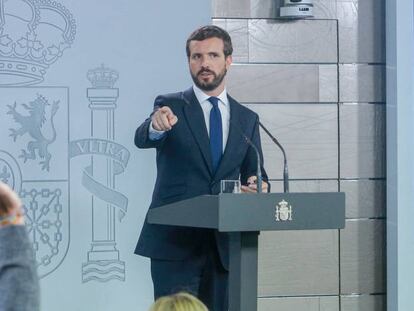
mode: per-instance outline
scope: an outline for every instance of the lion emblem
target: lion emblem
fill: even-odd
[[[11,132],[9,136],[13,137],[13,140],[16,141],[18,137],[26,134],[29,134],[32,139],[28,144],[26,150],[22,148],[22,153],[19,157],[23,159],[25,163],[28,159],[35,160],[36,158],[36,151],[37,149],[37,154],[41,160],[39,163],[42,169],[49,171],[51,155],[48,150],[48,146],[56,140],[56,130],[54,124],[54,118],[59,108],[59,101],[54,101],[50,111],[50,125],[52,132],[50,138],[45,137],[43,127],[47,119],[46,116],[46,108],[50,105],[47,99],[41,95],[37,95],[36,99],[28,104],[24,103],[20,105],[28,112],[28,115],[23,115],[17,111],[17,103],[15,102],[13,106],[8,105],[9,111],[6,113],[12,115],[15,122],[19,123],[21,127],[17,129],[10,129]]]

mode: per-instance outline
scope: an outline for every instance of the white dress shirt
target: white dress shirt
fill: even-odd
[[[230,122],[230,105],[228,99],[227,92],[225,88],[222,93],[216,96],[219,100],[219,105],[218,105],[221,115],[222,120],[223,142],[223,154],[225,149],[228,137]],[[202,108],[205,122],[207,130],[207,134],[209,135],[210,123],[210,112],[212,108],[212,104],[207,100],[210,96],[204,93],[201,89],[194,85],[193,84],[193,89],[196,97]],[[152,140],[156,140],[162,138],[164,131],[158,131],[153,128],[152,121],[149,128],[149,138]],[[177,121],[180,122],[180,120]]]

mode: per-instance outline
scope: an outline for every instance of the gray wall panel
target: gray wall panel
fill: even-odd
[[[385,1],[383,0],[338,0],[337,5],[339,32],[339,41],[340,51],[339,49],[340,62],[347,63],[359,63],[364,62],[368,63],[381,62],[385,62]]]
[[[289,186],[290,192],[338,192],[338,182],[335,180],[289,180]],[[273,180],[271,183],[271,192],[283,192],[283,181],[277,181]]]
[[[260,298],[258,301],[258,311],[293,311],[339,311],[339,298],[336,296],[326,296],[324,297],[292,297],[270,298]]]
[[[250,0],[251,4],[251,11],[250,9],[251,18],[270,18],[268,19],[274,18],[279,16],[279,10],[280,4],[278,1],[270,0]]]
[[[339,70],[340,102],[385,102],[385,68],[381,65],[374,65],[362,64],[358,65],[354,64],[339,65]]]
[[[261,232],[259,239],[259,296],[275,296],[279,295],[286,296],[338,294],[339,290],[338,251],[338,230],[325,230],[323,231],[309,231]]]
[[[339,110],[340,122],[340,172],[341,178],[362,178],[385,177],[385,105],[377,104],[345,104],[340,106]]]
[[[250,0],[212,0],[212,17],[250,17]]]
[[[337,10],[336,12],[337,5],[337,1],[335,0],[314,0],[314,10],[313,8],[314,14],[314,18],[329,19],[337,19]],[[261,0],[256,0],[259,1]]]
[[[382,311],[386,296],[378,295],[347,295],[351,293],[385,293],[384,268],[384,220],[379,218],[385,217],[385,125],[385,106],[378,104],[385,101],[385,65],[384,32],[384,0],[314,0],[314,20],[283,21],[278,18],[281,0],[213,0],[214,23],[228,30],[232,36],[235,50],[233,56],[234,64],[229,72],[227,88],[230,94],[260,115],[261,120],[281,142],[287,150],[291,180],[289,189],[293,192],[307,192],[338,191],[338,187],[346,193],[346,228],[340,232],[267,232],[260,235],[259,275],[259,310],[338,311]],[[272,182],[272,192],[282,192],[282,155],[275,145],[261,132],[266,167]],[[312,297],[302,297],[305,295],[323,295]],[[345,296],[338,297],[340,289]]]
[[[337,102],[337,92],[333,92],[337,87],[337,73],[335,65],[312,65],[266,64],[247,65],[235,64],[230,69],[228,75],[228,82],[227,86],[230,93],[237,99],[242,102]],[[327,92],[325,89],[332,90]]]
[[[337,142],[338,136],[335,127],[337,123],[337,106],[329,104],[318,104],[313,105],[305,104],[250,104],[246,106],[258,113],[261,121],[277,138],[284,147],[289,159],[290,178],[337,178],[338,174],[338,157]],[[283,167],[283,160],[282,155],[278,147],[270,140],[266,134],[262,132],[261,135],[266,167],[270,178],[280,178]]]
[[[301,20],[292,22],[288,22],[280,20],[249,20],[249,62],[304,63],[337,63],[337,25],[336,21],[330,20]]]
[[[213,24],[223,28],[227,30],[231,36],[233,48],[233,52],[232,56],[233,58],[233,62],[248,62],[249,58],[248,35],[248,19],[214,19]]]
[[[340,234],[341,272],[341,294],[366,293],[383,293],[385,290],[385,220],[347,220],[345,229],[341,230]]]
[[[346,196],[346,218],[362,218],[385,217],[386,185],[386,180],[340,180],[340,188],[342,192],[345,192]]]
[[[345,296],[341,297],[341,311],[386,311],[386,295],[356,295],[354,296]]]
[[[320,65],[319,68],[319,102],[331,102],[329,101],[336,102],[338,99],[338,79],[337,81],[338,73],[338,66],[328,65]]]

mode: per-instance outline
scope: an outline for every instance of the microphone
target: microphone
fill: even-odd
[[[230,123],[232,123],[238,130],[241,134],[242,136],[245,140],[247,144],[253,148],[256,154],[257,158],[257,173],[256,171],[257,178],[257,184],[256,182],[257,188],[257,193],[262,193],[262,180],[261,163],[260,154],[257,148],[253,142],[250,139],[243,131],[240,127],[239,125],[234,122],[231,121],[231,119],[230,119]]]
[[[271,139],[275,144],[279,147],[283,154],[284,160],[283,180],[284,192],[287,193],[289,192],[289,177],[287,161],[287,157],[284,149],[277,139],[271,134],[263,124],[259,121],[259,125]]]

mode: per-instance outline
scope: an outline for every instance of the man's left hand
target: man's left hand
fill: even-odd
[[[245,193],[257,193],[257,176],[250,176],[247,180],[247,185],[242,185],[241,188],[242,192]],[[264,181],[262,181],[262,191],[263,193],[267,193],[268,191],[268,183]]]

